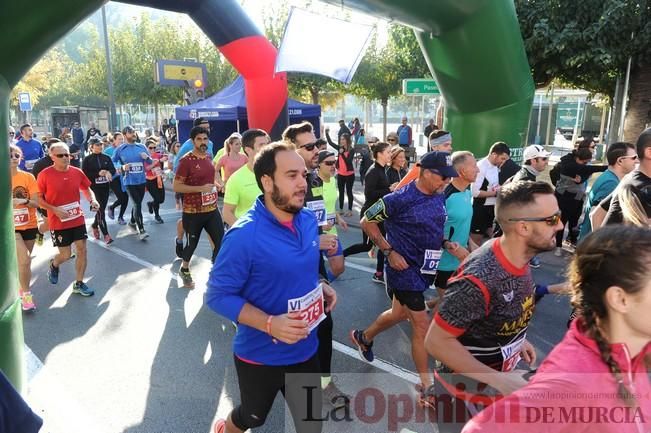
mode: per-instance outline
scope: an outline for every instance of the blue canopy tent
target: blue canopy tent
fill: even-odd
[[[211,128],[210,138],[216,147],[215,151],[223,146],[224,141],[232,132],[242,132],[248,129],[248,125],[244,81],[239,75],[231,84],[215,94],[195,104],[179,107],[175,109],[179,140],[183,142],[188,139],[193,120],[198,117],[208,118]],[[289,98],[288,105],[289,120],[290,124],[297,123],[307,120],[314,126],[315,133],[319,137],[321,109],[320,105],[305,104]]]

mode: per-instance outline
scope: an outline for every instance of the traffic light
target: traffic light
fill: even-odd
[[[205,100],[205,82],[201,79],[196,79],[192,80],[185,80],[186,85],[184,88],[184,100],[187,105],[189,105]]]

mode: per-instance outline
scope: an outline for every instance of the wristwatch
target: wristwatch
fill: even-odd
[[[394,251],[392,247],[389,247],[389,248],[382,250],[382,252],[384,255],[384,256],[388,258],[389,254]]]

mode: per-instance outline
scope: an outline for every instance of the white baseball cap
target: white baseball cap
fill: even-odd
[[[544,158],[550,157],[551,153],[545,150],[543,146],[539,145],[530,145],[525,148],[523,152],[523,161],[526,161],[541,157]]]

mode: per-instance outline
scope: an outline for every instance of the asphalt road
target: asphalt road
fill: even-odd
[[[165,224],[157,225],[149,215],[145,217],[150,239],[140,242],[129,227],[111,223],[110,231],[116,240],[109,248],[94,240],[88,246],[88,285],[96,291],[94,298],[83,298],[71,293],[74,271],[72,263],[62,265],[58,285],[51,285],[46,278],[47,262],[55,252],[48,237],[43,246],[35,247],[32,292],[39,311],[23,316],[29,373],[28,401],[45,420],[44,432],[61,433],[182,433],[208,433],[215,419],[225,416],[239,399],[231,347],[234,329],[230,323],[203,306],[203,295],[210,266],[208,241],[203,238],[191,265],[196,284],[195,290],[182,289],[176,273],[180,264],[174,253],[175,221],[181,214],[174,209],[173,196],[168,192],[162,214]],[[383,286],[370,281],[375,261],[361,254],[347,259],[347,271],[332,284],[338,290],[339,300],[335,313],[333,369],[338,387],[356,397],[350,414],[324,411],[326,432],[437,431],[433,424],[410,413],[408,407],[394,404],[401,395],[413,396],[414,368],[411,359],[409,323],[404,323],[376,337],[374,349],[376,360],[371,366],[359,359],[348,338],[349,329],[367,327],[389,304]],[[562,337],[569,312],[567,297],[548,296],[537,305],[529,335],[541,360]],[[533,272],[540,283],[551,283],[561,281],[565,261],[548,253],[542,255],[543,267]],[[283,399],[277,398],[266,424],[258,432],[294,431],[286,422]],[[352,226],[348,232],[339,232],[344,246],[361,241],[361,231]]]

